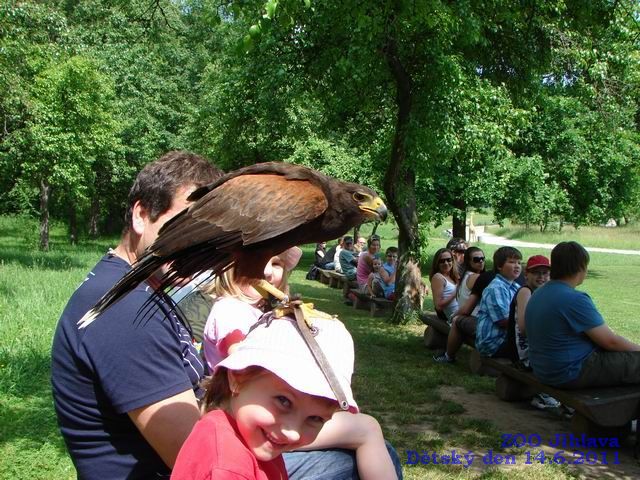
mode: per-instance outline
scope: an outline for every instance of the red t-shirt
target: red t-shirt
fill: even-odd
[[[222,410],[213,410],[199,420],[179,452],[175,465],[172,472],[171,479],[182,480],[289,480],[282,456],[277,457],[271,461],[267,462],[258,461],[251,451],[242,440],[234,419]]]

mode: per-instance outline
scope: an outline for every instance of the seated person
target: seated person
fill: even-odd
[[[325,262],[319,267],[328,270],[335,270],[336,265],[335,260],[336,252],[340,244],[341,243],[337,243],[326,250],[324,258]]]
[[[385,298],[392,301],[395,297],[396,265],[398,248],[396,247],[389,247],[386,252],[386,262],[384,263],[379,259],[374,259],[373,264],[373,273],[370,274],[367,285],[367,293],[372,296]]]
[[[340,263],[339,256],[344,246],[345,239],[349,237],[353,241],[352,237],[347,236],[343,236],[340,240],[337,246],[336,247],[334,255],[334,267],[335,271],[339,273],[343,273],[342,271],[342,267]]]
[[[343,239],[343,248],[340,252],[339,258],[339,262],[342,272],[350,282],[356,279],[356,268],[358,264],[358,258],[354,254],[354,244],[353,237],[349,236],[345,236]]]
[[[457,267],[460,278],[461,277],[464,269],[464,255],[468,247],[467,243],[464,239],[457,237],[453,237],[446,243],[446,248],[452,251]]]
[[[367,241],[368,249],[357,256],[358,263],[357,264],[357,269],[356,280],[362,291],[366,291],[366,287],[369,275],[373,272],[373,259],[378,258],[381,246],[380,241],[380,237],[376,235],[372,235]]]
[[[542,383],[562,388],[600,387],[640,383],[640,346],[614,333],[606,324],[588,294],[575,290],[586,278],[590,258],[588,253],[578,242],[560,242],[551,252],[551,281],[534,292],[527,306],[525,318],[527,337],[529,341],[529,360],[534,373]]]
[[[445,352],[433,356],[434,360],[439,363],[455,363],[455,356],[463,344],[465,336],[475,340],[477,323],[477,316],[480,300],[484,291],[494,278],[496,273],[493,269],[492,271],[484,271],[474,278],[472,283],[469,284],[470,292],[466,300],[460,306],[458,310],[452,318],[451,326],[447,340],[447,347]],[[494,253],[494,266],[496,261],[496,254],[500,249]],[[473,251],[468,255],[474,255]]]
[[[436,311],[439,312],[439,316],[443,314],[446,321],[450,323],[452,315],[458,310],[458,304],[456,298],[457,287],[459,280],[458,272],[452,252],[446,248],[441,248],[435,252],[429,277],[433,294],[433,300]]]
[[[354,252],[359,256],[362,252],[366,251],[367,244],[367,240],[365,237],[359,236],[361,237],[358,237],[356,242],[354,246]]]
[[[333,269],[333,259],[331,256],[331,260],[328,260],[326,246],[326,242],[321,242],[316,244],[315,253],[315,258],[314,265],[320,268],[329,270]]]
[[[550,263],[548,258],[542,255],[534,255],[528,259],[525,271],[526,284],[519,289],[511,303],[507,331],[507,336],[510,347],[510,357],[512,361],[525,370],[530,370],[528,354],[528,342],[525,327],[525,309],[533,292],[549,281],[550,269]],[[554,398],[546,393],[537,393],[532,399],[531,404],[538,409],[557,408],[562,404]]]
[[[204,406],[207,412],[196,425],[181,449],[172,473],[172,478],[183,479],[241,478],[245,479],[288,478],[282,453],[304,447],[314,441],[326,423],[340,411],[333,388],[326,379],[324,369],[319,367],[292,318],[284,317],[257,324],[225,359],[216,366],[214,375],[208,382]],[[334,319],[313,319],[319,328],[315,338],[337,378],[348,404],[348,416],[358,411],[350,386],[354,360],[353,341],[342,323]],[[365,467],[379,462],[382,455],[387,456],[384,442],[380,442],[379,451],[366,452],[359,460]],[[386,478],[397,478],[391,461],[386,461]]]
[[[495,277],[483,292],[477,317],[476,338],[475,344],[478,351],[484,357],[499,357],[508,358],[507,326],[510,304],[519,288],[519,284],[515,281],[521,273],[521,267],[520,263],[522,256],[518,250],[512,247],[501,247],[494,253],[494,267],[497,272]]]

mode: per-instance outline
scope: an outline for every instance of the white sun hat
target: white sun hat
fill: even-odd
[[[287,317],[276,319],[269,314],[262,317],[265,321],[258,324],[226,359],[220,362],[215,368],[224,367],[236,371],[252,366],[258,366],[270,371],[295,389],[301,392],[338,401],[329,383],[304,340],[294,319]],[[354,349],[352,337],[340,320],[315,318],[311,321],[316,332],[315,338],[333,371],[346,397],[350,412],[354,413],[358,412],[358,407],[353,397],[351,386],[354,362]]]

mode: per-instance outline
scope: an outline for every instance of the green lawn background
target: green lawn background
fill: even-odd
[[[75,473],[57,429],[49,384],[50,345],[56,322],[69,296],[108,247],[116,244],[116,238],[80,242],[77,246],[68,245],[63,228],[56,224],[52,231],[52,250],[48,254],[37,251],[37,225],[35,221],[22,218],[0,217],[0,479],[30,479],[75,478]],[[423,325],[393,326],[344,305],[339,291],[304,279],[305,270],[312,261],[313,248],[307,247],[300,267],[292,275],[292,288],[325,311],[339,314],[354,336],[356,347],[355,391],[361,407],[381,420],[387,436],[401,454],[407,449],[442,449],[460,444],[473,448],[498,447],[499,435],[491,423],[452,415],[463,411],[461,405],[440,398],[438,387],[442,385],[461,385],[469,392],[493,392],[493,380],[470,375],[464,361],[453,367],[434,364],[422,343]],[[582,288],[589,293],[611,327],[635,341],[640,341],[638,315],[640,283],[640,257],[594,253],[588,278]],[[639,248],[637,227],[591,231],[592,238],[606,238],[603,246],[614,248]],[[566,469],[546,466],[508,473],[496,468],[482,474],[482,478],[566,478],[570,476]],[[435,467],[405,467],[406,478],[465,478],[467,473],[452,466]],[[396,231],[391,224],[380,226],[384,248],[395,243]],[[434,228],[429,248],[431,252],[445,244],[447,240]],[[549,252],[545,250],[523,249],[524,256]],[[516,228],[502,234],[524,237]],[[487,257],[493,253],[495,246],[484,246]],[[430,297],[424,307],[432,309]],[[372,227],[365,227],[362,232],[368,234]],[[540,241],[550,242],[541,236]]]

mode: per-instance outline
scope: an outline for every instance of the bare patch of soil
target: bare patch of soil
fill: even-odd
[[[538,434],[542,442],[539,447],[526,447],[516,455],[515,465],[504,465],[500,467],[517,468],[535,468],[539,466],[526,464],[527,456],[525,452],[530,451],[532,457],[543,449],[548,463],[559,451],[565,450],[561,455],[570,463],[580,460],[580,454],[573,454],[574,450],[598,452],[598,460],[592,465],[586,464],[576,464],[568,467],[571,474],[583,479],[617,479],[628,480],[640,478],[640,464],[633,456],[633,446],[636,435],[631,435],[619,448],[583,447],[553,448],[550,444],[555,443],[556,435],[570,434],[570,421],[563,418],[556,412],[539,410],[530,406],[528,402],[515,402],[511,403],[502,401],[495,395],[479,393],[467,393],[463,387],[440,387],[440,392],[443,398],[457,403],[463,406],[465,411],[460,415],[492,422],[501,434],[522,434],[527,438],[533,434]],[[476,457],[473,470],[488,468],[482,464],[482,457],[486,452],[475,451]],[[602,452],[606,452],[607,466],[602,461]],[[614,464],[617,455],[620,464]]]

